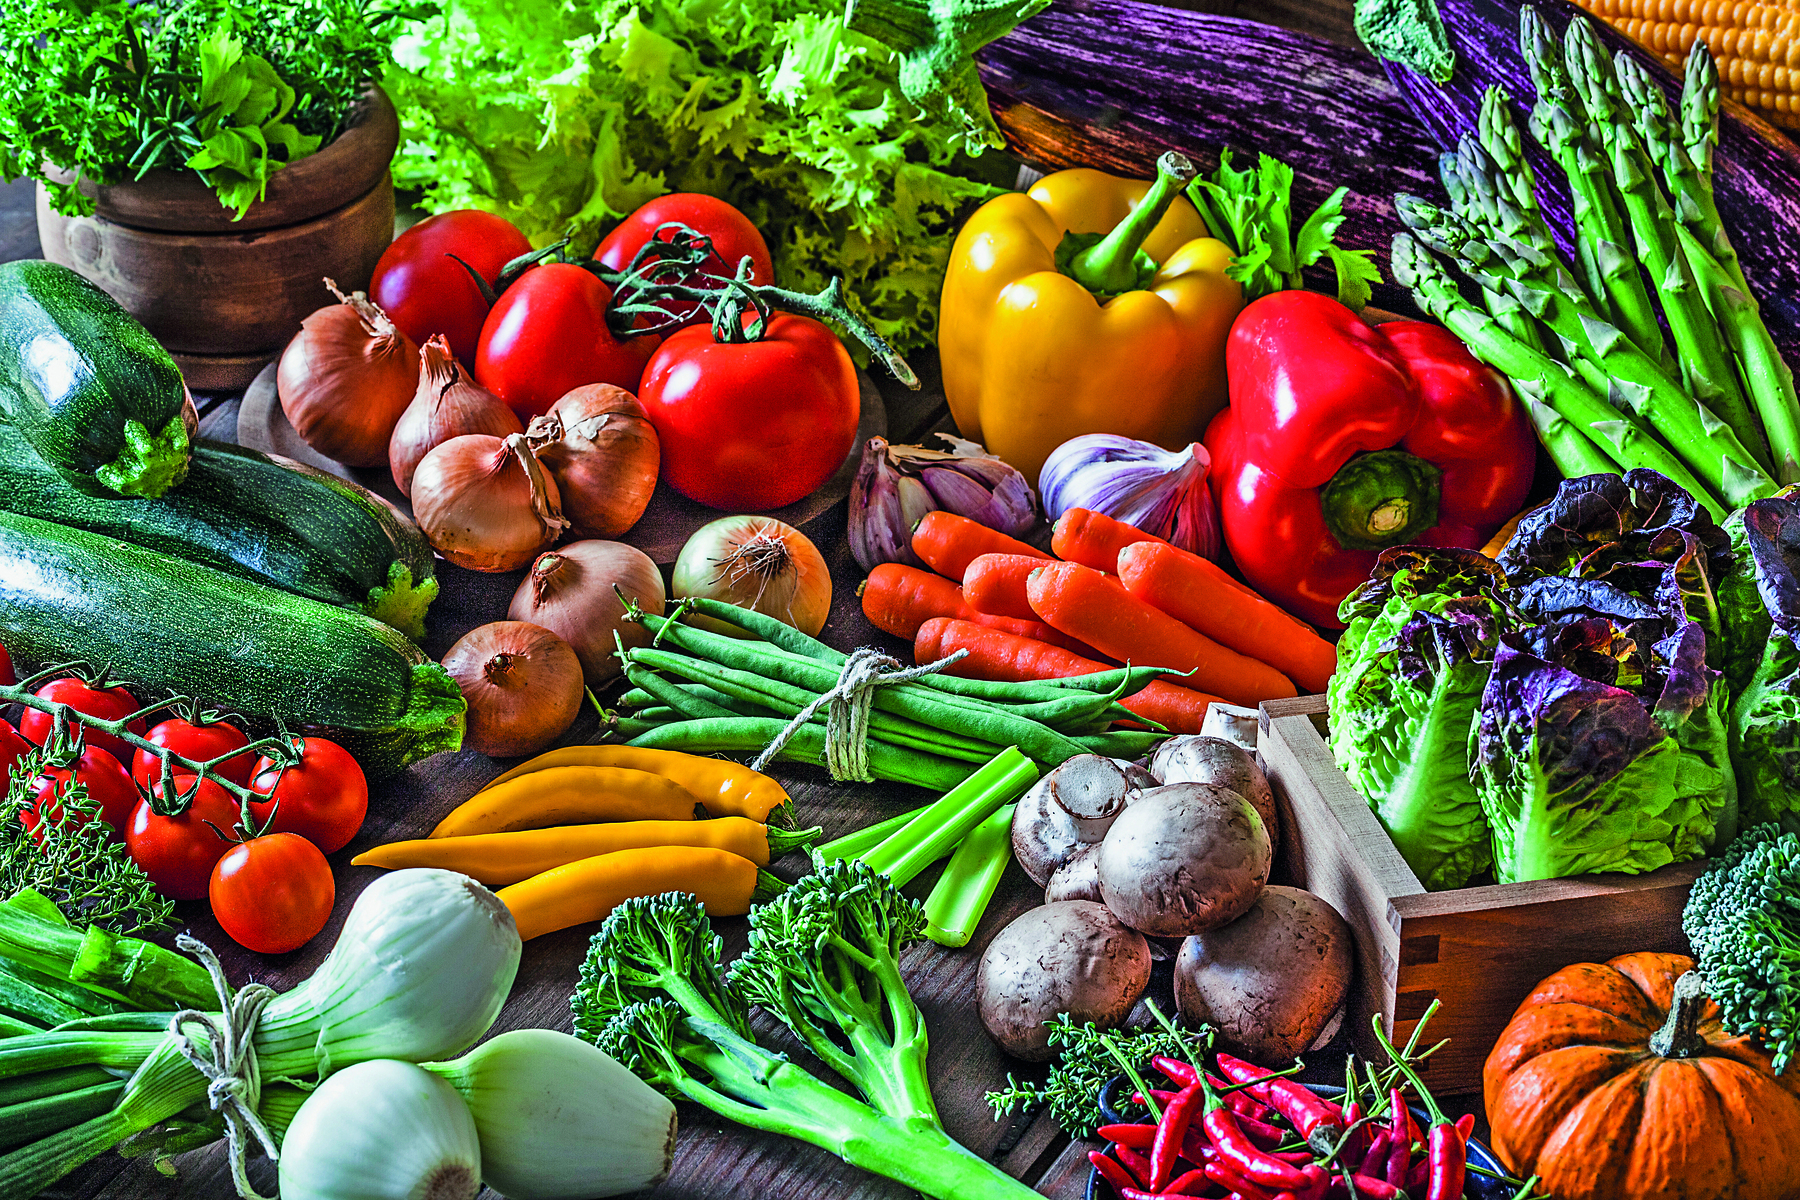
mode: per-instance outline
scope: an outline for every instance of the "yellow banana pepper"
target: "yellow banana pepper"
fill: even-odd
[[[1243,301],[1241,285],[1225,275],[1232,254],[1180,193],[1195,169],[1183,155],[1164,154],[1154,183],[1116,177],[1088,168],[1046,175],[1025,194],[1012,193],[990,200],[968,220],[954,244],[943,291],[938,340],[946,395],[959,430],[1035,481],[1043,462],[1060,443],[1087,433],[1117,434],[1178,449],[1201,439],[1208,422],[1226,404],[1225,343]]]

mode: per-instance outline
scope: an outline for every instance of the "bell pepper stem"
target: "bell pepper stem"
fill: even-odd
[[[1328,529],[1344,549],[1380,549],[1410,541],[1437,523],[1442,471],[1436,467],[1402,450],[1383,450],[1352,457],[1326,484],[1320,496]]]
[[[1068,274],[1094,292],[1117,294],[1138,288],[1141,271],[1138,260],[1143,243],[1197,173],[1194,163],[1178,152],[1169,151],[1158,160],[1158,176],[1137,207],[1099,242],[1077,254],[1070,263]]]

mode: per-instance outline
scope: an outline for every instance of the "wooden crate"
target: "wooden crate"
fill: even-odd
[[[1370,1017],[1379,1012],[1391,1037],[1405,1038],[1434,998],[1443,1002],[1427,1029],[1429,1040],[1453,1039],[1429,1061],[1428,1081],[1445,1095],[1480,1091],[1482,1064],[1520,1002],[1542,978],[1567,965],[1635,951],[1689,952],[1679,919],[1691,884],[1704,863],[1675,864],[1642,876],[1611,874],[1427,892],[1343,772],[1336,767],[1324,737],[1326,699],[1315,696],[1267,703],[1262,707],[1260,751],[1281,812],[1281,864],[1293,883],[1327,899],[1345,916],[1356,936],[1356,973],[1347,1017],[1361,1049],[1375,1051]]]

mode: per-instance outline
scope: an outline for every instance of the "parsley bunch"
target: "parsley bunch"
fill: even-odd
[[[73,214],[93,211],[75,184],[52,180],[46,167],[57,167],[106,186],[129,182],[156,168],[194,169],[239,218],[263,193],[272,172],[315,151],[341,133],[364,88],[382,77],[398,18],[419,16],[430,9],[395,7],[386,0],[21,0],[0,7],[0,171],[8,180],[26,175],[45,182],[57,211]]]

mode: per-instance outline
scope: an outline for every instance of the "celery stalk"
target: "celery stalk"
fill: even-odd
[[[837,838],[817,848],[815,853],[826,862],[859,856],[876,846],[926,811],[926,807],[920,807]]]
[[[955,948],[968,945],[1012,856],[1010,829],[1016,804],[1007,804],[993,813],[962,840],[924,904],[927,921],[926,936],[936,943]]]
[[[902,887],[948,851],[1003,805],[1018,800],[1038,779],[1037,767],[1015,746],[1007,748],[897,832],[859,857],[874,871],[888,876],[895,887]]]

